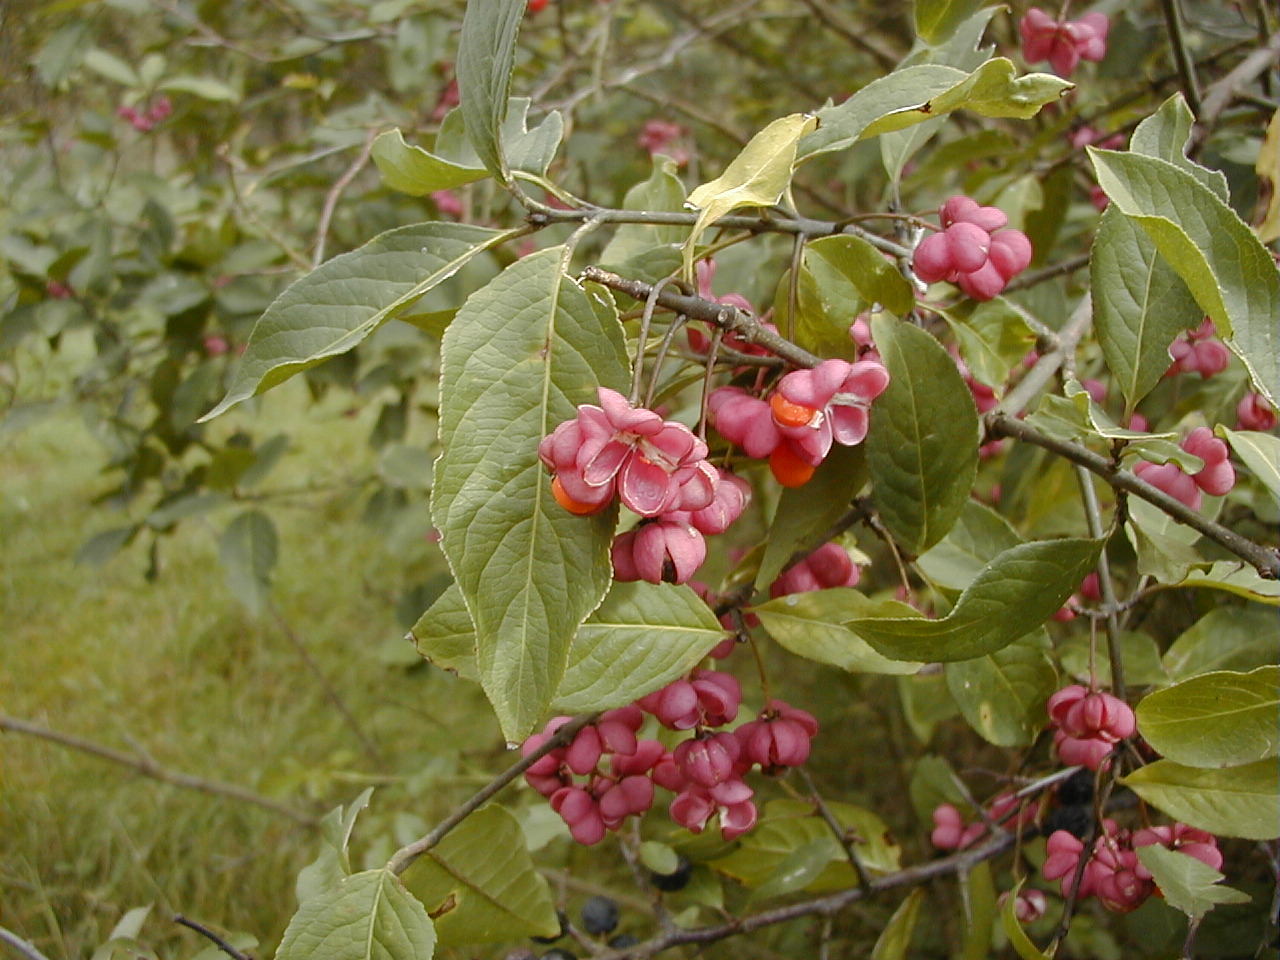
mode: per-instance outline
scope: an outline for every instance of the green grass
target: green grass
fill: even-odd
[[[244,786],[315,814],[352,799],[367,783],[383,783],[359,835],[366,841],[392,833],[394,810],[411,809],[424,823],[438,817],[474,786],[473,763],[490,769],[501,742],[479,692],[445,675],[392,662],[396,600],[408,576],[374,529],[359,522],[360,496],[309,497],[298,506],[268,505],[280,528],[281,549],[274,594],[279,609],[383,755],[381,765],[367,756],[281,629],[270,617],[252,619],[228,590],[217,554],[217,537],[238,506],[187,524],[163,543],[159,579],[145,582],[146,551],[135,543],[101,569],[75,564],[83,540],[123,518],[88,501],[112,484],[100,471],[104,457],[72,411],[63,411],[21,431],[0,434],[0,530],[0,711],[122,750],[144,750],[167,768]],[[284,817],[241,803],[165,784],[65,747],[17,734],[5,734],[0,778],[0,923],[32,941],[53,960],[89,956],[128,908],[155,903],[141,938],[164,956],[193,956],[198,937],[171,924],[170,915],[179,911],[223,931],[248,931],[271,944],[294,912],[293,877],[316,853],[315,835]],[[277,489],[342,480],[369,469],[368,416],[346,417],[336,400],[312,408],[292,384],[265,399],[260,423],[291,432],[296,443],[270,481]],[[458,744],[481,753],[457,758]]]

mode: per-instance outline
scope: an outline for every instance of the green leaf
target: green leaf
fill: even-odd
[[[1125,681],[1132,686],[1165,686],[1171,680],[1161,661],[1159,646],[1149,634],[1121,630],[1118,638]],[[1109,651],[1101,650],[1091,659],[1089,636],[1081,635],[1057,646],[1058,658],[1063,670],[1082,683],[1093,683],[1106,688],[1112,684]]]
[[[97,567],[101,567],[130,542],[136,535],[141,527],[137,523],[106,530],[93,536],[82,545],[76,555],[76,563]]]
[[[853,498],[866,483],[868,478],[863,447],[847,447],[835,445],[808,483],[801,488],[785,488],[781,494],[765,543],[764,553],[755,581],[755,590],[764,590],[777,578],[795,551],[814,543],[847,511]]]
[[[1167,99],[1156,112],[1139,123],[1131,137],[1129,148],[1132,153],[1159,158],[1170,162],[1194,176],[1224,202],[1230,202],[1229,188],[1225,175],[1220,171],[1208,169],[1188,159],[1185,153],[1195,119],[1180,91]]]
[[[1177,820],[1218,835],[1258,840],[1270,840],[1280,836],[1280,771],[1275,760],[1264,760],[1242,766],[1220,769],[1204,769],[1185,766],[1170,760],[1159,760],[1133,772],[1120,780],[1146,801]]]
[[[435,847],[411,864],[402,877],[405,886],[431,913],[436,915],[435,928],[440,946],[495,942],[531,936],[555,936],[560,927],[550,889],[531,859],[519,821],[500,806],[491,803],[473,813]],[[437,912],[450,903],[454,905],[443,912]]]
[[[959,874],[964,906],[964,946],[962,956],[963,960],[985,960],[990,956],[992,943],[994,922],[997,910],[995,888],[989,861],[982,861],[966,873]]]
[[[1242,891],[1219,885],[1224,875],[1200,860],[1184,852],[1169,849],[1159,844],[1152,844],[1136,849],[1138,859],[1150,871],[1167,904],[1198,921],[1218,903],[1249,903],[1252,898]]]
[[[974,730],[991,744],[1007,747],[1031,745],[1044,726],[1046,700],[1057,688],[1057,672],[1048,654],[1051,647],[1047,634],[1041,629],[1028,634],[992,654],[970,660],[948,663],[945,670],[949,689],[962,714]]]
[[[1001,909],[1001,918],[1004,931],[1011,945],[1022,960],[1052,960],[1049,956],[1038,949],[1022,928],[1016,914],[1017,898],[1025,881],[1020,879],[1006,897]]]
[[[1034,345],[1035,337],[1019,313],[1008,301],[999,297],[987,302],[977,304],[965,319],[958,317],[955,310],[942,313],[956,337],[963,359],[976,380],[1002,393],[1013,367],[1020,363]]]
[[[553,705],[558,711],[579,713],[624,706],[689,672],[727,635],[709,606],[688,587],[636,582],[614,584],[598,609],[589,616],[572,641],[567,666]]]
[[[833,588],[780,597],[753,608],[765,629],[781,646],[799,656],[849,671],[888,674],[915,674],[922,663],[889,659],[880,655],[870,645],[846,625],[850,622],[871,617],[910,617],[919,615],[914,609],[896,601],[873,601],[852,588]]]
[[[872,334],[891,377],[888,387],[872,405],[866,446],[877,509],[890,534],[912,554],[921,554],[943,538],[954,525],[969,498],[978,465],[979,423],[973,398],[950,355],[931,335],[908,323],[877,316],[872,321]]]
[[[1220,437],[1227,440],[1233,451],[1246,467],[1275,497],[1280,498],[1280,439],[1273,434],[1251,431],[1233,431],[1219,424],[1214,431]]]
[[[1163,584],[1176,584],[1182,582],[1193,568],[1205,566],[1207,562],[1188,540],[1199,539],[1189,537],[1181,538],[1162,528],[1161,524],[1149,522],[1144,511],[1134,511],[1124,530],[1137,555],[1137,571],[1144,576],[1149,576]]]
[[[513,235],[468,225],[448,223],[425,223],[388,230],[354,251],[335,257],[295,282],[276,299],[255,325],[234,381],[225,398],[198,422],[205,422],[242,401],[263,392],[330,357],[347,352],[422,295],[454,274],[472,258]]]
[[[962,590],[970,585],[982,568],[998,554],[1024,542],[1008,521],[989,507],[970,498],[964,505],[956,523],[944,538],[917,559],[918,567],[931,582],[946,589]]]
[[[1090,278],[1095,328],[1103,355],[1130,410],[1156,385],[1172,363],[1168,348],[1180,331],[1196,325],[1203,313],[1180,277],[1161,255],[1142,227],[1116,208],[1108,207],[1102,216],[1092,249]]]
[[[137,74],[131,66],[119,57],[104,50],[95,47],[86,53],[83,60],[83,66],[109,80],[127,87],[135,87],[141,85]]]
[[[564,676],[570,643],[580,623],[599,604],[612,580],[608,553],[617,511],[586,518],[572,516],[555,502],[537,452],[539,441],[576,412],[577,404],[597,402],[596,384],[624,389],[628,378],[623,332],[610,303],[593,304],[585,290],[563,274],[564,249],[554,247],[519,260],[470,297],[447,330],[442,345],[440,436],[443,452],[436,464],[432,512],[443,535],[443,546],[476,628],[480,677],[508,740],[521,740],[543,716]]]
[[[1021,544],[1001,553],[985,566],[946,617],[936,620],[903,618],[853,621],[846,625],[888,657],[926,662],[967,660],[999,650],[1044,623],[1057,611],[1096,563],[1104,541],[1098,540],[1065,539]]]
[[[232,86],[215,78],[204,76],[174,76],[164,80],[158,85],[158,89],[165,92],[186,93],[211,102],[238,103],[242,98],[240,93]]]
[[[804,255],[807,262],[822,261],[833,271],[853,285],[868,303],[878,303],[895,315],[904,316],[915,307],[915,295],[912,286],[883,254],[862,238],[850,235],[837,235],[818,239],[806,245]],[[845,317],[844,326],[845,336],[852,319]]]
[[[913,7],[915,31],[919,38],[930,44],[935,45],[947,40],[956,30],[963,23],[982,7],[988,5],[988,0],[914,0]]]
[[[1193,570],[1173,587],[1200,587],[1227,591],[1249,599],[1280,607],[1280,581],[1261,578],[1253,567],[1239,561],[1224,560],[1215,562],[1206,570]]]
[[[921,903],[926,895],[922,889],[916,889],[911,891],[905,900],[899,905],[879,935],[870,955],[870,960],[905,960],[911,947]]]
[[[1232,767],[1277,756],[1280,746],[1280,666],[1267,665],[1246,673],[1219,671],[1194,676],[1146,696],[1136,710],[1139,732],[1158,753],[1170,760],[1188,766],[1205,768]]]
[[[355,824],[360,812],[367,807],[373,791],[371,787],[366,789],[348,806],[339,805],[328,813],[320,822],[322,846],[317,858],[299,872],[295,885],[295,895],[300,903],[336,888],[343,879],[351,873],[348,847]]]
[[[288,925],[276,955],[276,960],[428,960],[434,953],[435,937],[432,923],[421,903],[409,894],[395,876],[385,869],[362,872],[343,879],[337,887],[303,903]]]
[[[489,175],[486,169],[460,165],[437,156],[418,146],[407,144],[399,128],[380,134],[373,142],[371,155],[386,185],[392,189],[413,196],[424,196],[437,191],[450,189],[483,179]]]
[[[797,145],[801,137],[815,128],[817,123],[815,117],[799,113],[776,119],[755,135],[719,177],[696,188],[688,195],[687,205],[699,209],[699,214],[685,246],[685,272],[692,277],[694,251],[703,231],[718,219],[743,206],[767,207],[777,203],[790,186]]]
[[[486,169],[504,184],[510,178],[501,140],[501,131],[507,112],[517,37],[527,0],[484,0],[467,3],[463,18],[456,69],[461,111],[467,136]]]
[[[1163,663],[1173,680],[1181,680],[1212,671],[1226,670],[1245,671],[1276,662],[1280,657],[1280,637],[1276,636],[1276,612],[1254,605],[1215,608],[1177,638],[1164,654]]]
[[[755,829],[741,838],[737,850],[712,862],[714,868],[752,887],[759,886],[774,876],[780,865],[801,848],[814,842],[826,845],[827,866],[803,888],[811,894],[855,887],[858,880],[843,850],[825,820],[816,814],[812,805],[802,800],[778,799],[766,804]],[[828,801],[827,806],[839,823],[857,838],[854,845],[865,867],[871,871],[885,874],[899,868],[901,852],[881,819],[869,810],[847,803]]]
[[[476,660],[476,638],[475,629],[459,586],[453,582],[422,615],[409,633],[420,655],[437,667],[454,672],[464,679],[479,682],[479,672]]]
[[[1185,170],[1158,158],[1088,148],[1100,184],[1120,211],[1139,222],[1159,251],[1187,285],[1200,307],[1214,320],[1219,335],[1247,366],[1255,388],[1276,406],[1274,385],[1280,381],[1280,337],[1274,320],[1280,312],[1280,275],[1272,258],[1246,224],[1214,192]]]
[[[759,884],[752,892],[753,899],[760,900],[802,891],[819,877],[831,861],[831,846],[827,837],[813,839],[799,846],[779,862],[770,875]]]
[[[532,101],[526,97],[512,97],[509,102],[507,116],[502,127],[502,141],[507,162],[511,170],[531,173],[537,176],[544,175],[558,149],[564,134],[564,122],[562,114],[556,110],[550,110],[534,128],[528,129],[527,114]]]
[[[622,207],[626,210],[644,210],[676,212],[683,210],[685,195],[684,187],[676,174],[677,166],[673,159],[656,153],[652,158],[653,166],[650,178],[628,189]],[[684,238],[684,228],[676,225],[625,224],[620,226],[601,254],[601,263],[608,265],[619,265],[634,257],[642,255],[655,246],[678,243]]]
[[[219,541],[219,558],[224,566],[229,590],[255,615],[260,614],[270,600],[271,576],[278,554],[278,538],[274,522],[260,510],[250,510],[237,516],[227,527]]]

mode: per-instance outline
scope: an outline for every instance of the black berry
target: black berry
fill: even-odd
[[[576,954],[563,948],[553,948],[542,955],[542,960],[579,960]]]
[[[1093,821],[1092,809],[1086,805],[1070,805],[1060,807],[1052,812],[1046,819],[1043,825],[1043,833],[1047,836],[1058,830],[1065,830],[1081,840],[1086,835]]]
[[[640,943],[640,939],[630,934],[620,934],[610,939],[606,944],[611,948],[619,950],[638,945]]]
[[[616,902],[606,896],[592,896],[583,905],[581,914],[583,927],[587,933],[594,935],[603,935],[611,933],[617,927],[620,917],[619,907]]]
[[[1065,806],[1089,804],[1093,798],[1095,773],[1083,767],[1074,773],[1059,785],[1057,791],[1058,802]]]
[[[673,892],[683,889],[688,883],[691,877],[693,868],[691,862],[684,855],[679,855],[676,870],[667,874],[660,874],[651,872],[650,878],[652,883],[658,890],[666,892]]]

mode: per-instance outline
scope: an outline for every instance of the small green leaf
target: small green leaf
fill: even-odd
[[[511,234],[461,224],[425,223],[388,230],[354,251],[333,258],[289,286],[266,311],[254,327],[231,389],[220,403],[198,422],[205,422],[242,401],[262,393],[289,378],[332,357],[352,349],[385,322],[463,267],[471,258],[509,238]]]
[[[1280,581],[1260,577],[1254,568],[1239,561],[1223,560],[1214,562],[1207,570],[1193,570],[1182,580],[1171,586],[1209,588],[1230,592],[1251,600],[1262,602],[1274,607],[1280,605]]]
[[[571,643],[566,669],[553,705],[558,711],[578,713],[624,706],[689,672],[727,635],[709,606],[688,587],[637,582],[614,584],[598,609],[586,619]]]
[[[982,861],[966,874],[957,875],[961,883],[964,908],[964,946],[962,956],[963,960],[985,960],[990,956],[996,912],[996,893],[989,861]]]
[[[943,662],[966,660],[998,651],[1045,622],[1057,611],[1096,563],[1104,541],[1065,539],[1024,543],[1001,553],[985,566],[946,617],[937,620],[902,618],[852,621],[846,625],[882,653],[895,659]]]
[[[909,954],[915,931],[920,906],[926,893],[920,889],[911,890],[907,897],[897,908],[879,935],[870,955],[870,960],[905,960]]]
[[[398,879],[386,869],[367,871],[345,878],[334,888],[304,902],[289,923],[276,955],[276,960],[429,960],[434,953],[435,937],[432,923],[421,903],[408,893]]]
[[[1207,672],[1224,670],[1245,671],[1276,662],[1280,657],[1280,638],[1276,632],[1276,615],[1274,611],[1255,605],[1220,607],[1212,610],[1176,639],[1163,656],[1163,663],[1173,680],[1184,680]]]
[[[1213,191],[1185,169],[1159,158],[1088,148],[1099,182],[1116,206],[1145,230],[1157,249],[1187,285],[1199,305],[1214,320],[1218,333],[1248,368],[1255,388],[1276,406],[1274,385],[1280,382],[1280,337],[1274,320],[1280,313],[1280,274],[1269,253],[1245,223]]]
[[[809,261],[820,260],[854,286],[868,303],[878,303],[897,316],[904,316],[915,307],[915,295],[912,286],[883,254],[862,238],[850,235],[840,235],[817,239],[805,246],[804,257]],[[852,320],[847,317],[844,326],[846,333]]]
[[[141,84],[137,74],[131,66],[119,57],[99,48],[93,48],[85,54],[82,65],[109,80],[127,87],[136,87]]]
[[[919,555],[939,541],[951,530],[968,500],[978,465],[979,423],[973,398],[950,355],[933,337],[913,325],[879,315],[872,319],[872,334],[891,377],[889,385],[872,406],[866,447],[877,508],[886,527],[909,552]]]
[[[1013,889],[1007,895],[1001,909],[1002,926],[1009,941],[1022,960],[1052,960],[1049,956],[1038,949],[1022,928],[1016,914],[1017,897],[1025,881],[1020,879]]]
[[[1168,849],[1158,844],[1151,844],[1137,849],[1136,853],[1140,861],[1151,873],[1153,879],[1169,905],[1197,921],[1218,904],[1250,902],[1252,898],[1242,891],[1219,885],[1225,876],[1200,860],[1184,852]]]
[[[577,404],[597,402],[596,384],[624,389],[628,378],[623,331],[610,303],[596,302],[563,272],[564,249],[552,247],[519,260],[469,298],[447,330],[442,345],[440,436],[443,452],[436,465],[431,511],[443,536],[442,544],[476,628],[480,678],[509,741],[521,740],[544,716],[564,675],[571,641],[581,622],[602,600],[612,579],[608,553],[617,511],[585,518],[573,516],[555,502],[537,452],[539,441],[574,414]]]
[[[1280,770],[1272,759],[1224,769],[1205,769],[1185,766],[1170,760],[1159,760],[1137,770],[1120,780],[1146,801],[1177,820],[1218,835],[1258,840],[1271,840],[1280,836]]]
[[[1280,439],[1273,434],[1251,431],[1233,431],[1219,424],[1214,430],[1217,435],[1227,440],[1233,451],[1246,467],[1275,497],[1280,498]]]
[[[804,487],[783,489],[765,543],[764,553],[755,582],[755,590],[764,590],[777,578],[794,552],[815,542],[847,511],[853,498],[866,483],[869,475],[865,463],[865,448],[836,445]]]
[[[407,144],[399,128],[380,134],[373,142],[371,155],[386,185],[392,189],[413,196],[424,196],[440,190],[452,189],[487,177],[489,172],[483,168],[463,166],[441,158],[418,146]]]
[[[888,674],[914,674],[922,663],[893,660],[882,656],[845,624],[852,621],[872,617],[906,617],[919,616],[914,609],[896,601],[873,601],[852,588],[833,588],[779,597],[752,609],[770,636],[786,649],[799,656],[849,671]]]
[[[816,118],[798,113],[777,119],[756,134],[719,177],[698,187],[689,194],[686,204],[699,210],[699,215],[685,246],[685,272],[691,276],[694,251],[703,231],[718,219],[743,206],[767,207],[776,204],[790,186],[797,145],[801,137],[817,126]]]
[[[673,159],[656,153],[652,158],[653,168],[649,178],[627,190],[622,209],[676,212],[683,210],[685,195],[684,186],[676,175],[677,165]],[[683,227],[672,225],[625,224],[620,226],[601,255],[601,263],[608,265],[618,265],[659,245],[679,243],[685,236]]]
[[[749,886],[758,886],[773,877],[779,866],[801,848],[814,842],[826,845],[827,866],[804,887],[807,892],[818,893],[849,888],[858,884],[858,879],[826,821],[816,814],[811,804],[800,800],[779,799],[771,801],[765,806],[755,829],[741,838],[737,850],[712,862],[715,868]],[[898,870],[901,852],[883,821],[869,810],[843,802],[828,802],[827,806],[840,824],[856,836],[855,847],[865,867],[871,871],[882,873]]]
[[[1051,647],[1047,634],[1040,630],[1028,634],[992,654],[946,665],[945,672],[949,689],[962,714],[974,730],[991,744],[1007,747],[1031,745],[1044,726],[1046,701],[1057,688],[1057,672],[1048,654]]]
[[[186,93],[211,102],[238,103],[242,98],[240,93],[232,86],[215,78],[204,76],[174,76],[164,80],[158,85],[158,89],[165,92]]]
[[[525,10],[526,0],[484,0],[468,3],[464,12],[456,66],[461,113],[465,123],[466,133],[479,158],[492,175],[504,183],[509,180],[509,171],[501,140],[501,130],[507,114],[517,35]]]
[[[770,875],[752,891],[753,899],[759,900],[793,893],[805,889],[819,877],[831,861],[831,845],[826,837],[809,841],[799,846],[779,862]]]
[[[300,904],[314,897],[337,888],[342,879],[351,874],[348,847],[355,824],[360,812],[367,807],[373,791],[372,787],[365,789],[349,806],[339,805],[328,813],[320,822],[322,845],[317,858],[300,871],[295,883],[295,894]]]
[[[1193,568],[1206,566],[1207,560],[1186,540],[1195,538],[1181,538],[1162,528],[1160,524],[1150,522],[1145,515],[1145,511],[1134,511],[1124,530],[1137,555],[1137,571],[1144,576],[1149,576],[1163,584],[1176,584],[1182,582]]]
[[[142,527],[138,524],[133,524],[103,531],[93,536],[81,546],[76,556],[76,563],[97,567],[102,566],[131,541]]]
[[[228,526],[219,541],[219,557],[224,566],[229,590],[255,615],[260,614],[270,600],[271,576],[278,556],[278,538],[274,522],[260,510],[251,510],[239,515]]]
[[[476,638],[475,629],[459,586],[453,582],[422,615],[409,633],[420,655],[437,667],[454,672],[464,679],[478,681],[479,673],[476,661]]]
[[[1034,344],[1036,338],[1019,313],[1002,297],[976,305],[963,320],[956,310],[942,313],[956,337],[962,356],[975,380],[1002,392],[1015,365],[1020,364]]]
[[[993,510],[971,498],[965,504],[956,523],[944,538],[918,558],[917,562],[924,575],[934,584],[950,590],[962,590],[970,585],[984,566],[1002,552],[1024,542],[1008,521]]]
[[[1108,207],[1102,216],[1092,249],[1090,278],[1095,328],[1103,355],[1130,410],[1156,385],[1172,363],[1168,348],[1180,331],[1196,325],[1203,313],[1175,270],[1165,260],[1142,228],[1116,208]]]
[[[957,29],[964,22],[983,6],[989,5],[988,0],[914,0],[913,6],[915,31],[918,37],[928,43],[935,45],[947,40]]]
[[[530,857],[519,822],[499,805],[489,804],[476,811],[437,845],[415,861],[403,874],[404,885],[432,914],[451,902],[453,907],[438,915],[434,925],[440,946],[496,942],[530,936],[553,936],[561,929],[550,890]]]
[[[1219,671],[1194,676],[1145,697],[1137,706],[1138,731],[1158,753],[1170,760],[1192,767],[1211,768],[1236,766],[1277,756],[1280,746],[1280,666],[1268,665],[1246,673]]]

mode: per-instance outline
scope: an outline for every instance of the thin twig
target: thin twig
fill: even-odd
[[[28,960],[49,960],[35,946],[4,927],[0,927],[0,941],[9,946]]]
[[[1126,699],[1126,691],[1119,623],[1115,612],[1116,597],[1105,546],[1099,555],[1096,572],[1101,595],[1107,614],[1104,620],[1107,634],[1112,690],[1115,696],[1122,700]],[[1075,469],[1084,502],[1086,517],[1091,537],[1101,540],[1105,535],[1099,501],[1089,472],[1082,465],[1076,464]]]
[[[168,769],[150,759],[122,752],[82,738],[52,730],[34,723],[5,715],[0,715],[0,731],[20,733],[46,740],[132,769],[150,778],[176,786],[230,798],[257,806],[287,817],[311,828],[318,824],[318,819],[306,813],[238,786],[200,778]]]
[[[1177,0],[1159,0],[1169,36],[1182,90],[1193,115],[1197,118],[1201,117],[1202,107],[1199,86],[1196,76],[1194,63],[1187,45],[1181,13]]]
[[[1192,133],[1189,155],[1194,156],[1205,141],[1222,113],[1232,101],[1241,97],[1241,88],[1250,83],[1260,75],[1269,75],[1269,67],[1280,55],[1280,31],[1270,37],[1266,45],[1252,52],[1227,74],[1212,84],[1204,96],[1201,109],[1197,114],[1198,122]]]
[[[798,772],[810,791],[811,799],[819,814],[829,827],[844,851],[861,887],[870,887],[871,879],[857,851],[855,841],[850,837],[849,833],[834,815],[820,794],[809,773],[805,768],[800,767]]]
[[[337,204],[342,194],[370,160],[372,146],[378,132],[371,128],[367,133],[361,150],[357,157],[326,194],[319,219],[312,263],[312,269],[318,268],[323,262],[328,231]]]
[[[543,756],[568,743],[578,731],[596,720],[600,714],[589,714],[575,718],[559,728],[556,733],[538,748],[502,772],[456,809],[428,834],[397,850],[387,862],[386,868],[393,873],[399,875],[421,856],[434,847],[449,833],[486,802],[521,775]]]
[[[860,31],[846,24],[825,0],[804,0],[805,4],[826,26],[829,30],[839,36],[852,46],[871,55],[881,67],[889,71],[893,70],[902,58],[901,54],[883,47],[871,39],[866,30]]]
[[[174,914],[173,922],[186,927],[205,937],[217,946],[219,950],[236,960],[254,960],[251,956],[239,950],[223,938],[205,926],[180,914]]]

